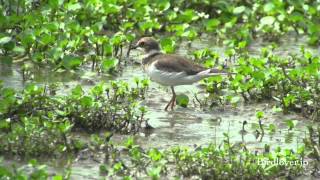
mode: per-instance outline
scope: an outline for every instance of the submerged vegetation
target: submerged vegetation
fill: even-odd
[[[18,0],[6,1],[0,0],[0,80],[3,72],[2,64],[11,69],[17,67],[17,72],[22,75],[23,89],[18,90],[0,81],[0,179],[71,179],[72,170],[69,163],[63,173],[50,173],[50,166],[33,158],[63,158],[67,156],[72,161],[79,158],[83,152],[99,154],[100,177],[129,179],[144,178],[158,179],[165,177],[181,179],[188,178],[213,179],[258,179],[291,178],[306,174],[319,177],[320,153],[320,129],[318,124],[320,120],[320,56],[308,50],[311,46],[320,46],[320,1],[283,1],[279,0],[265,1],[212,1],[194,0],[190,1],[146,0],[87,0],[83,1],[47,0],[43,1],[29,0]],[[122,144],[113,143],[113,134],[120,134],[129,136],[152,130],[147,118],[148,106],[145,102],[148,97],[149,80],[136,78],[133,83],[121,80],[108,80],[108,82],[92,83],[90,89],[80,85],[62,86],[60,82],[40,83],[33,79],[36,75],[34,69],[45,69],[53,73],[67,72],[92,71],[95,76],[120,76],[124,69],[134,64],[130,57],[130,48],[140,36],[154,36],[158,38],[164,53],[174,53],[185,41],[192,60],[208,68],[217,67],[228,69],[231,75],[209,77],[201,82],[205,90],[204,95],[195,95],[196,106],[209,111],[216,107],[234,108],[241,103],[272,102],[274,112],[297,113],[313,121],[315,125],[306,127],[307,131],[303,140],[296,148],[286,148],[274,147],[266,142],[262,150],[249,147],[243,139],[247,121],[242,122],[242,142],[231,142],[228,132],[224,134],[222,143],[207,142],[206,146],[186,147],[180,146],[161,148],[145,148],[135,142],[132,136]],[[256,112],[257,125],[254,129],[258,138],[268,133],[272,134],[282,130],[273,123],[264,123],[264,111]],[[301,39],[306,41],[299,51],[293,51],[285,55],[276,53],[277,47],[286,46],[281,37],[294,37],[297,41]],[[193,42],[204,37],[212,40],[216,45],[224,47],[224,52],[218,52],[209,47],[193,49]],[[177,106],[189,107],[193,99],[181,93],[177,98]],[[252,43],[259,39],[270,44],[260,49],[258,54],[251,54]],[[13,156],[29,161],[28,168],[7,162]],[[290,132],[296,128],[296,120],[288,119],[285,124],[289,135],[285,141],[292,139]],[[85,140],[75,135],[80,132],[87,132],[90,140]]]

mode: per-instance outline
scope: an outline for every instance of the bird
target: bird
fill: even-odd
[[[150,77],[150,80],[164,86],[170,86],[172,92],[172,96],[170,100],[166,106],[164,110],[167,111],[170,105],[172,111],[174,108],[177,97],[174,88],[175,86],[184,85],[189,85],[199,81],[205,78],[216,75],[224,75],[229,74],[223,70],[217,69],[208,69],[192,62],[186,58],[179,55],[173,54],[166,54],[162,52],[159,44],[157,40],[152,37],[143,37],[138,40],[136,44],[131,47],[131,49],[143,49],[145,54],[142,58],[142,64],[144,72]]]

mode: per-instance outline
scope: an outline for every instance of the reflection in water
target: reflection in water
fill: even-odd
[[[1,61],[1,57],[0,60],[0,77],[4,77],[13,76],[13,72],[12,63],[5,62]]]

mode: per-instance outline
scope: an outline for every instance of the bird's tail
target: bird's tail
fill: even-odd
[[[228,75],[232,73],[226,71],[226,70],[215,69],[213,68],[214,69],[209,69],[202,71],[197,74],[198,75],[205,77],[208,77],[216,75]]]

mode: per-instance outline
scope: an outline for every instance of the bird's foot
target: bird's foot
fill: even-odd
[[[164,110],[167,111],[168,111],[169,105],[171,109],[171,112],[176,104],[176,96],[173,96],[169,102],[166,106]]]
[[[174,98],[171,98],[171,100],[169,101],[169,103],[166,105],[165,109],[163,110],[168,111],[169,105],[171,107],[171,110],[173,110],[173,105],[172,104],[174,104]],[[170,105],[171,105],[171,106]]]

